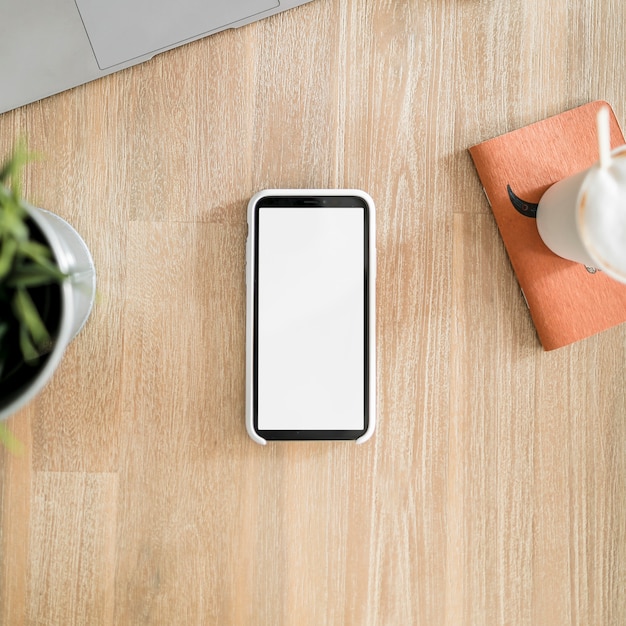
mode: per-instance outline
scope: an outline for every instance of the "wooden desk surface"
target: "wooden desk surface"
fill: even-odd
[[[551,353],[542,352],[468,153],[467,146],[597,98],[611,102],[622,125],[626,122],[626,4],[621,0],[440,0],[414,1],[318,0],[297,10],[163,54],[142,65],[0,117],[0,155],[22,134],[47,158],[29,167],[25,189],[30,200],[71,220],[91,247],[99,274],[99,302],[85,330],[69,347],[61,367],[43,395],[7,423],[26,448],[21,458],[0,452],[0,624],[312,625],[626,624],[626,326]],[[363,446],[340,443],[254,445],[244,428],[244,248],[246,200],[257,190],[270,187],[362,187],[376,199],[378,211],[379,424],[375,438]]]

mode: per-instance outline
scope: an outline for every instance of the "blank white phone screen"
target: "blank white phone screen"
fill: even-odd
[[[365,217],[363,208],[292,207],[288,208],[262,207],[258,213],[258,371],[258,430],[360,430],[364,428],[365,383],[364,363],[365,349],[364,331],[365,327]]]

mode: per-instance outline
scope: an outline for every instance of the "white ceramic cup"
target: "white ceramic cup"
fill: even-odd
[[[563,258],[602,270],[616,280],[626,283],[626,145],[613,150],[609,167],[601,167],[599,162],[584,171],[557,182],[548,189],[542,197],[537,208],[537,227],[541,238],[549,249]]]

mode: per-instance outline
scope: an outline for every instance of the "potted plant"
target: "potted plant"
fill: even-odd
[[[91,255],[83,240],[69,224],[54,214],[29,204],[21,198],[20,172],[29,157],[23,145],[19,145],[11,156],[0,169],[0,422],[18,410],[37,394],[49,380],[60,362],[66,347],[84,325],[91,311],[95,294],[95,270]],[[6,429],[1,429],[0,440],[7,440]]]

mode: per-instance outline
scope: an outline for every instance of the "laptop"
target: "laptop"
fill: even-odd
[[[3,0],[0,19],[0,113],[7,111],[148,60],[159,53],[229,28],[236,28],[306,3],[310,0]]]

